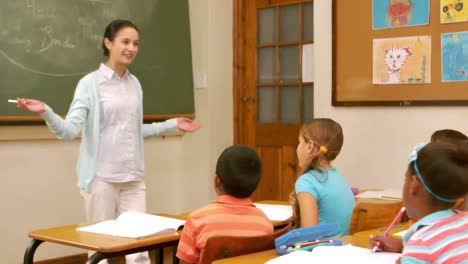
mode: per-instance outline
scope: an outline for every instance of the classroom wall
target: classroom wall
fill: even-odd
[[[176,213],[191,210],[210,201],[215,196],[211,187],[215,161],[222,149],[232,143],[232,0],[189,0],[194,72],[207,72],[207,88],[195,90],[196,121],[205,125],[198,133],[177,137],[153,138],[145,141],[146,179],[148,194],[148,211]],[[345,134],[345,145],[335,164],[353,185],[364,188],[377,187],[401,187],[407,154],[413,145],[428,138],[434,129],[453,128],[468,133],[468,111],[462,107],[382,107],[336,108],[331,106],[331,0],[315,0],[315,22],[316,66],[316,81],[315,112],[317,117],[332,117],[342,124]],[[80,196],[75,185],[74,171],[79,141],[61,142],[54,139],[33,139],[38,138],[52,138],[44,127],[0,127],[0,159],[3,163],[2,178],[3,187],[0,193],[0,208],[3,213],[0,223],[2,258],[3,263],[21,263],[24,251],[29,241],[27,234],[30,230],[52,226],[77,223],[84,220]],[[56,257],[83,252],[66,247],[46,245],[39,246],[37,257],[41,259]],[[19,140],[8,140],[19,136]]]
[[[207,87],[195,90],[196,121],[203,123],[203,128],[193,134],[145,139],[145,162],[149,212],[181,213],[194,209],[210,201],[215,197],[212,187],[212,180],[216,159],[222,150],[233,142],[232,104],[232,0],[189,0],[190,12],[193,64],[193,72],[205,72],[207,76]],[[22,263],[24,251],[29,243],[28,232],[35,229],[84,222],[82,203],[76,184],[75,167],[78,151],[79,141],[63,142],[56,140],[45,127],[4,127],[0,127],[0,159],[2,163],[2,179],[3,187],[0,193],[0,208],[2,212],[0,223],[1,263]],[[39,247],[35,259],[39,260],[81,253],[85,251],[62,246],[55,246],[45,243]]]
[[[450,128],[459,130],[468,135],[468,111],[466,107],[331,107],[332,81],[332,1],[326,0],[314,0],[314,24],[316,55],[315,60],[316,70],[314,111],[317,117],[331,117],[341,124],[344,131],[345,141],[341,152],[334,164],[352,184],[361,188],[376,188],[380,187],[401,188],[409,154],[413,147],[419,142],[428,141],[432,132],[438,129]]]

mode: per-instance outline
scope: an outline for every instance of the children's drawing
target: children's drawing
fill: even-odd
[[[440,22],[443,23],[448,23],[463,22],[468,21],[468,0],[441,0],[440,3]]]
[[[442,81],[446,82],[453,81],[468,81],[468,32],[456,32],[452,33],[442,34],[441,38],[442,42],[441,46],[442,58]]]
[[[431,40],[430,36],[416,36],[414,37],[378,39],[374,39],[373,44],[373,84],[406,84],[431,83],[430,67],[431,55]]]
[[[373,0],[373,29],[381,29],[397,27],[403,27],[423,25],[427,25],[429,21],[429,0]]]

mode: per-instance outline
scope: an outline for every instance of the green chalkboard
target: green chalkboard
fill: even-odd
[[[177,115],[190,116],[194,114],[194,103],[188,5],[187,0],[0,0],[0,122],[39,120],[35,116],[21,111],[13,104],[8,104],[7,100],[19,97],[40,99],[47,103],[59,114],[66,115],[78,80],[86,74],[97,69],[100,63],[105,61],[101,46],[104,29],[109,22],[115,19],[127,19],[133,22],[140,28],[140,48],[138,56],[128,69],[138,77],[143,87],[145,119],[163,119]]]

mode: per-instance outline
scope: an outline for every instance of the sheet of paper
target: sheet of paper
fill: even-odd
[[[393,234],[393,236],[398,236],[402,237],[406,234],[407,230],[403,230],[405,231],[401,231],[397,233]]]
[[[291,206],[289,205],[275,205],[265,204],[255,203],[255,206],[264,212],[268,219],[272,221],[285,221],[289,219],[293,216],[293,211]]]
[[[316,263],[338,264],[347,263],[372,264],[394,264],[397,259],[402,255],[397,253],[380,252],[372,253],[370,249],[352,246],[353,245],[346,245],[344,246],[323,246],[315,248],[312,252],[294,252],[274,259],[265,263],[270,264],[280,264],[293,263],[297,264]]]
[[[177,219],[147,214],[132,212],[125,212],[119,216],[116,220],[111,220],[100,222],[95,224],[82,227],[76,229],[77,231],[81,231],[130,238],[137,238],[157,234],[161,234],[171,232],[175,232],[180,226],[185,224],[185,221]]]
[[[402,198],[402,191],[399,189],[385,189],[381,190],[374,190],[364,191],[355,196],[358,198],[371,198],[378,199],[397,200],[401,200]]]
[[[290,253],[273,259],[265,263],[266,264],[292,264],[290,263],[299,264],[307,264],[311,263],[310,259],[313,257],[312,252],[306,251],[295,251]]]

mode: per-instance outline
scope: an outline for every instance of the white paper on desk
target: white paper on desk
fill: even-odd
[[[402,230],[404,231],[401,231],[397,233],[391,234],[394,236],[398,236],[402,237],[406,234],[407,230]]]
[[[266,262],[265,264],[292,264],[290,263],[299,264],[307,264],[311,263],[311,258],[313,257],[312,254],[314,253],[307,251],[295,251],[290,253],[273,259]]]
[[[393,189],[386,189],[382,190],[375,190],[363,191],[363,192],[356,195],[357,198],[372,198],[376,199],[393,200],[401,200],[402,198],[402,192],[401,190]]]
[[[181,226],[185,224],[185,220],[181,220],[173,218],[159,216],[134,212],[125,212],[119,216],[116,220],[108,220],[91,225],[78,228],[75,230],[81,231],[130,238],[136,238],[165,233],[174,232]]]
[[[312,252],[309,252],[297,254],[297,251],[274,259],[265,263],[268,264],[305,263],[318,263],[337,264],[348,263],[371,264],[394,264],[397,259],[402,255],[398,253],[378,252],[372,253],[370,249],[363,248],[350,245],[346,245],[344,246],[323,246],[315,248]],[[294,253],[297,255],[288,256]]]
[[[265,204],[255,203],[255,206],[261,210],[267,217],[270,221],[285,221],[289,219],[293,216],[293,211],[291,206],[289,205],[277,205]]]

